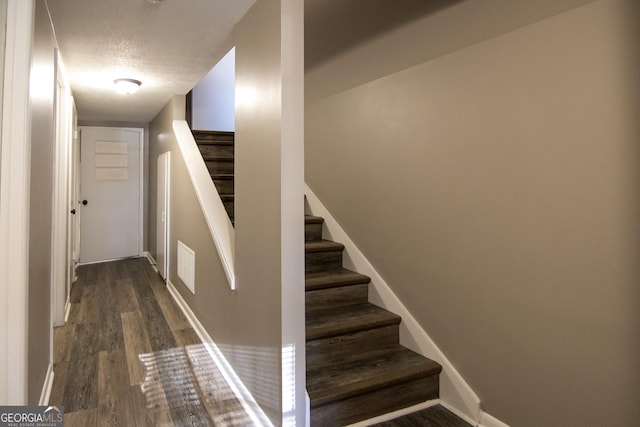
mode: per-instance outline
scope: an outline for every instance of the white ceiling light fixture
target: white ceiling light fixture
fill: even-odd
[[[156,4],[160,3],[164,0],[147,0],[149,3]]]
[[[114,80],[114,84],[115,84],[117,92],[123,94],[132,94],[138,91],[142,83],[139,80],[124,78]]]

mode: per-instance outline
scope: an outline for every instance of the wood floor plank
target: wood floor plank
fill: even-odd
[[[200,394],[197,389],[197,383],[191,371],[188,359],[182,348],[173,348],[154,353],[157,366],[164,391],[168,401],[172,417],[176,425],[210,426],[214,425],[207,412],[200,398]],[[180,378],[179,382],[175,381],[175,378]]]
[[[152,280],[152,289],[157,301],[161,308],[168,324],[171,330],[174,331],[189,328],[190,324],[182,312],[178,307],[164,284],[158,280]]]
[[[127,278],[117,279],[116,283],[118,308],[121,313],[133,312],[139,310],[139,306],[137,300],[131,281],[131,279]]]
[[[82,289],[82,296],[80,310],[78,316],[77,323],[95,323],[99,322],[99,311],[100,303],[98,294],[99,290],[97,285],[88,286],[84,285]]]
[[[68,413],[65,406],[64,425],[66,427],[95,427],[97,424],[97,409],[93,409],[74,412]]]
[[[429,408],[378,424],[375,424],[375,427],[410,427],[414,426],[435,427],[472,427],[468,423],[440,405],[436,405]]]
[[[72,284],[70,295],[70,303],[80,303],[82,295],[83,289],[83,285],[87,282],[84,280],[78,280]],[[81,266],[78,271],[83,272],[87,271]],[[84,274],[79,274],[78,278],[86,276]]]
[[[100,327],[99,334],[99,351],[106,351],[124,348],[124,344],[123,333],[120,314],[117,302],[115,287],[111,285],[115,282],[107,283],[104,282],[97,285],[101,287],[100,292],[100,305],[99,309],[100,313],[99,318]]]
[[[81,304],[79,302],[77,303],[72,303],[70,304],[69,315],[67,322],[70,323],[77,323],[78,321]]]
[[[72,340],[74,335],[75,327],[74,323],[67,322],[65,325],[54,328],[54,341],[56,344],[54,347],[54,354],[53,363],[64,362],[68,362],[70,358],[72,344]]]
[[[140,386],[131,386],[130,393],[133,404],[136,426],[140,427],[149,426],[161,426],[165,427],[174,426],[168,404],[164,396],[164,392],[160,390],[161,398],[157,395],[148,401]]]
[[[48,404],[52,406],[64,406],[64,392],[68,369],[68,361],[61,362],[55,363],[53,368],[54,372],[54,379]]]
[[[178,346],[185,347],[193,345],[201,345],[201,340],[193,329],[193,328],[189,327],[184,329],[176,330],[173,331]]]
[[[132,282],[138,301],[141,313],[146,325],[150,343],[154,351],[164,350],[176,347],[176,341],[168,325],[165,317],[159,305],[153,292],[144,278],[144,274],[139,274],[137,281],[134,277]]]
[[[67,379],[64,391],[64,401],[65,411],[70,412],[95,408],[97,407],[97,399],[98,359],[97,346],[98,328],[96,323],[85,323],[76,325],[68,369]]]
[[[147,334],[146,327],[141,315],[137,310],[133,312],[123,313],[121,315],[123,332],[129,377],[130,381],[130,385],[136,385],[140,384],[144,381],[145,373],[145,367],[139,356],[152,351]]]
[[[220,372],[203,345],[191,345],[185,349],[193,373],[197,383],[200,396],[209,415],[215,426],[244,426],[252,424],[250,418]]]
[[[169,403],[163,387],[159,369],[156,360],[156,355],[153,353],[149,353],[140,356],[144,363],[146,368],[146,373],[144,381],[138,388],[146,403],[146,410],[153,423],[156,425],[169,422],[173,424]],[[132,389],[138,387],[132,385]]]
[[[98,390],[99,400],[97,421],[99,426],[130,426],[135,424],[135,418],[131,404],[131,399],[129,394],[130,388],[125,354],[123,349],[117,349],[112,351],[103,351],[99,353],[98,378]]]
[[[151,418],[149,413],[147,410],[147,406],[144,395],[141,390],[139,385],[130,386],[129,394],[131,401],[131,405],[133,410],[135,425],[138,427],[151,427],[155,425],[155,424]]]

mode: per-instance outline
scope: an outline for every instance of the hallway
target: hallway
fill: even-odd
[[[173,300],[163,282],[144,257],[82,266],[78,269],[78,279],[72,287],[70,315],[66,325],[54,329],[54,382],[49,404],[64,406],[66,427],[102,425],[123,426],[186,426],[241,426],[252,425],[251,420],[226,382],[197,335]]]

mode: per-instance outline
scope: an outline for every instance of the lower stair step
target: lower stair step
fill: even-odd
[[[347,269],[342,268],[338,270],[327,272],[320,272],[310,273],[305,276],[305,282],[306,290],[309,291],[356,284],[367,284],[371,281],[369,277]]]
[[[401,320],[399,316],[395,314],[369,303],[327,309],[308,311],[306,314],[306,339],[309,341],[316,339],[328,338],[339,335],[385,327],[386,326],[399,324]]]
[[[342,253],[344,249],[344,245],[328,240],[321,240],[317,241],[305,242],[305,272],[310,273],[324,271],[334,271],[342,269]]]
[[[320,240],[322,239],[323,218],[309,215],[305,215],[305,241],[309,241]]]
[[[439,364],[398,345],[391,349],[345,357],[343,362],[320,368],[307,370],[307,390],[311,399],[312,425],[329,425],[319,421],[325,418],[335,425],[367,418],[438,397],[438,376],[442,369]],[[399,395],[403,398],[399,401],[394,395]]]

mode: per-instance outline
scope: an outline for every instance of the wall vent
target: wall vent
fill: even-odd
[[[177,272],[178,276],[192,293],[195,294],[195,252],[178,240],[177,257]]]

